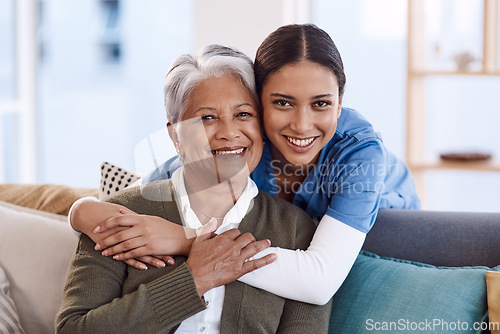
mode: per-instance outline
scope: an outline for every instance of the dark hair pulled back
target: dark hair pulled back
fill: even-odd
[[[339,87],[339,96],[342,97],[344,90],[346,78],[344,72],[342,59],[338,50],[330,36],[323,30],[312,24],[293,24],[280,27],[269,35],[262,43],[257,51],[254,65],[257,93],[260,98],[263,87],[270,75],[278,71],[283,67],[290,64],[296,64],[303,60],[307,60],[316,63],[332,70],[336,76]]]

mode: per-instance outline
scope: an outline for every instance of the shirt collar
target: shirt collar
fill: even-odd
[[[235,204],[224,217],[222,224],[216,231],[217,235],[232,228],[237,228],[248,211],[250,211],[252,207],[253,199],[258,193],[258,188],[252,179],[248,177],[247,185]],[[191,228],[198,229],[202,227],[201,223],[191,207],[185,184],[183,167],[179,167],[172,175],[171,180],[175,190],[177,203],[185,226]]]

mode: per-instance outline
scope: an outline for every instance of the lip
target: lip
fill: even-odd
[[[247,151],[247,147],[241,146],[234,146],[230,147],[222,147],[211,151],[213,155],[217,157],[218,158],[226,158],[239,157],[243,157]]]
[[[315,144],[319,136],[313,136],[301,138],[300,137],[290,136],[283,135],[284,138],[289,147],[294,151],[299,153],[303,153],[309,151]],[[303,146],[299,146],[291,142],[290,142],[288,138],[292,138],[296,140],[313,140],[307,145]]]

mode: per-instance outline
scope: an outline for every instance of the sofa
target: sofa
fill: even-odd
[[[481,333],[489,330],[469,328],[474,321],[484,322],[487,312],[485,275],[500,263],[500,213],[472,213],[395,210],[381,210],[374,226],[367,236],[363,251],[346,281],[334,298],[330,333],[417,333],[422,332]],[[0,201],[0,270],[0,311],[14,316],[6,322],[0,316],[0,333],[23,333],[16,326],[23,328],[25,333],[53,333],[55,315],[58,310],[67,268],[75,249],[78,237],[70,228],[66,218],[67,208],[77,197],[94,193],[92,189],[77,190],[66,187],[53,201],[61,203],[61,197],[68,198],[63,208],[57,208],[64,214],[56,214],[39,210],[54,207],[41,197],[48,195],[35,191],[43,186],[36,186],[29,192],[36,201],[29,203],[7,196],[10,203]],[[448,330],[438,327],[422,323],[437,319],[447,323]],[[450,325],[451,321],[467,322],[468,331],[458,331],[456,322]],[[5,194],[6,185],[0,185],[0,200],[6,200],[2,196],[2,186]],[[421,314],[415,319],[418,310]],[[385,315],[379,314],[382,309]]]

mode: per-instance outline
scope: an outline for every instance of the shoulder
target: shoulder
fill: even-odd
[[[259,190],[259,194],[255,197],[254,206],[250,214],[249,218],[257,220],[256,226],[253,232],[256,238],[269,238],[274,246],[286,248],[299,248],[303,249],[307,248],[316,228],[316,225],[311,217],[305,211],[294,205],[286,201],[263,192]]]
[[[358,112],[352,109],[347,108],[343,108],[340,116],[335,134],[331,140],[322,150],[318,163],[321,164],[334,164],[343,163],[348,160],[376,161],[378,163],[384,163],[386,158],[385,155],[385,148],[381,136],[375,131],[370,123]]]
[[[342,108],[341,115],[338,120],[337,125],[336,134],[341,137],[347,136],[359,140],[370,138],[381,140],[380,134],[375,131],[372,125],[362,114],[355,110],[350,108]]]
[[[260,209],[265,210],[270,214],[278,214],[288,216],[296,216],[299,220],[301,219],[312,220],[308,214],[297,206],[289,202],[277,197],[268,194],[260,190],[259,193],[255,198],[257,202],[256,205],[260,205]]]
[[[145,176],[143,178],[142,184],[147,183],[155,181],[162,180],[170,179],[174,171],[181,167],[181,164],[178,156],[174,156],[160,165],[160,166]]]
[[[161,180],[122,190],[109,197],[105,198],[103,201],[123,205],[138,213],[158,215],[163,212],[163,203],[168,202],[174,202],[170,186],[171,182],[170,180]]]
[[[387,166],[387,151],[382,141],[376,138],[370,137],[360,140],[352,139],[347,142],[345,141],[340,144],[333,142],[328,143],[321,155],[315,167],[320,170],[319,174],[325,176],[335,177],[335,175],[341,174],[349,170],[357,168],[364,165],[375,165],[382,167]]]

